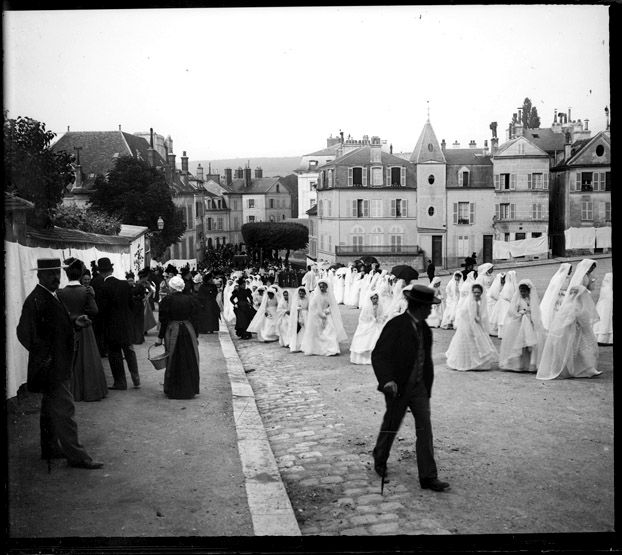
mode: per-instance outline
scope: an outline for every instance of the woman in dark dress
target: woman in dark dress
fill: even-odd
[[[199,333],[210,333],[217,332],[219,328],[220,308],[217,301],[218,289],[213,280],[211,274],[208,274],[198,289],[198,300],[201,307],[199,319]]]
[[[237,336],[243,339],[250,339],[252,334],[246,331],[256,312],[253,306],[253,300],[251,291],[246,286],[246,281],[243,277],[238,280],[239,288],[231,295],[230,300],[234,308],[234,312],[236,317],[236,322],[235,327]]]
[[[152,306],[153,298],[155,294],[155,285],[149,281],[149,269],[146,268],[138,272],[139,279],[137,284],[141,284],[145,289],[145,297],[143,301],[144,309],[144,326],[143,328],[145,336],[148,331],[152,329],[158,324],[153,313]]]
[[[144,334],[145,320],[144,305],[145,299],[148,293],[143,284],[135,282],[135,276],[133,272],[128,272],[126,275],[126,279],[131,289],[131,294],[133,298],[133,307],[132,311],[133,315],[133,324],[132,329],[133,331],[132,344],[140,344],[144,343]]]
[[[99,401],[107,395],[108,391],[107,383],[93,328],[92,326],[76,329],[76,351],[73,363],[71,383],[71,390],[75,401]],[[67,286],[57,292],[58,297],[63,303],[72,316],[85,314],[91,319],[97,315],[98,309],[92,287],[82,285],[79,281],[83,275],[84,265],[79,259],[70,258],[64,261],[67,266],[66,271],[69,282]]]
[[[171,293],[165,297],[160,305],[159,315],[160,323],[159,338],[155,345],[162,345],[163,341],[168,355],[164,381],[164,392],[170,399],[190,399],[199,393],[199,364],[197,323],[199,307],[198,302],[193,295],[183,294],[185,283],[181,277],[175,276],[169,282]]]

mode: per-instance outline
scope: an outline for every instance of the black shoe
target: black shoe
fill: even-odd
[[[139,388],[141,384],[139,375],[137,372],[136,374],[132,374],[131,377],[133,384],[134,388]]]
[[[430,489],[437,492],[442,492],[449,488],[450,484],[446,482],[441,481],[436,478],[429,479],[421,480],[420,483],[422,489]]]
[[[382,477],[384,476],[386,479],[387,468],[387,466],[386,462],[381,462],[379,461],[374,458],[374,469],[377,474]]]
[[[114,384],[116,385],[108,386],[109,391],[110,390],[127,390],[127,386],[122,386],[118,385]]]
[[[103,468],[104,464],[99,462],[95,462],[91,460],[83,460],[81,461],[68,461],[68,466],[73,468],[94,469],[98,469]]]

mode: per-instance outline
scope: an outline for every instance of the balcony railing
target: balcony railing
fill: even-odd
[[[361,246],[335,246],[335,254],[339,256],[352,256],[350,255],[363,256],[368,255],[370,256],[399,254],[404,255],[409,255],[416,256],[423,252],[418,245],[385,245],[379,246],[363,245]]]

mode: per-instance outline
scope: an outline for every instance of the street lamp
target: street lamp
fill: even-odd
[[[164,221],[162,217],[160,216],[159,215],[157,222],[157,227],[159,231],[162,231],[164,226]]]

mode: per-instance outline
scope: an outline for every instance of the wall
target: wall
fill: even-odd
[[[430,228],[443,229],[447,222],[446,205],[446,169],[445,164],[417,164],[416,168],[417,176],[417,212],[418,226],[424,228]],[[434,207],[434,213],[431,217],[428,211],[430,207]],[[430,185],[429,180],[429,176],[433,176],[434,182]]]

